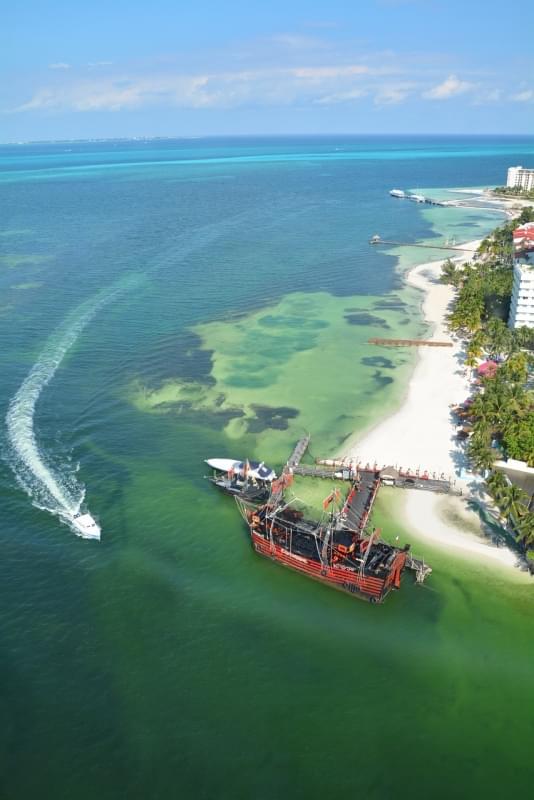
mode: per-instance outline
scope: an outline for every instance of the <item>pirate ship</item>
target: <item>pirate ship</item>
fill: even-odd
[[[379,528],[369,528],[369,517],[381,483],[381,472],[367,465],[362,469],[334,463],[314,468],[299,468],[300,460],[309,443],[309,436],[298,443],[279,478],[274,478],[263,486],[261,494],[253,494],[258,487],[240,480],[231,491],[249,531],[252,545],[256,552],[289,568],[348,593],[374,603],[381,603],[391,591],[400,588],[402,575],[406,569],[414,571],[417,582],[421,583],[432,570],[424,561],[414,558],[409,545],[399,547],[381,540]],[[296,495],[290,491],[295,475],[299,473],[327,478],[334,482],[348,481],[349,489],[345,498],[336,484],[323,500],[320,518],[314,518],[301,507]],[[230,474],[224,479],[230,482],[235,481],[235,474]]]
[[[274,487],[268,502],[258,506],[243,498],[235,497],[242,515],[248,525],[252,544],[256,552],[310,577],[374,603],[382,602],[391,590],[399,588],[409,554],[409,545],[401,549],[380,540],[379,530],[375,528],[368,534],[364,532],[365,523],[359,526],[354,525],[354,515],[350,515],[351,503],[345,503],[340,511],[335,511],[340,499],[339,489],[335,489],[325,498],[323,505],[325,513],[320,521],[306,518],[303,511],[291,507],[291,501],[286,502],[281,489],[290,486],[292,475],[287,473]],[[359,493],[365,517],[372,503],[372,495],[376,494],[377,486],[361,481],[357,488],[353,485],[350,494],[352,502]]]

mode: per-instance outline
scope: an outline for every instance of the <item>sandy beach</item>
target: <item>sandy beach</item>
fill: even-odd
[[[469,378],[464,365],[463,343],[458,338],[452,339],[446,325],[446,317],[453,299],[453,287],[439,283],[443,259],[415,266],[406,276],[406,282],[423,292],[422,309],[425,321],[432,326],[432,333],[426,339],[452,342],[453,347],[419,347],[418,359],[401,408],[362,437],[348,442],[341,456],[354,458],[363,463],[376,463],[380,466],[391,465],[399,468],[443,474],[455,482],[455,487],[462,490],[463,497],[444,496],[415,490],[403,490],[399,506],[403,524],[420,537],[459,556],[482,559],[502,566],[515,567],[518,556],[506,547],[497,547],[485,537],[478,515],[469,509],[466,502],[471,495],[469,482],[476,477],[465,474],[466,459],[456,439],[450,406],[463,402],[470,393]],[[461,246],[474,253],[480,242],[476,239]],[[470,259],[467,253],[458,259],[462,262]]]
[[[462,342],[452,339],[446,327],[446,316],[453,298],[453,288],[439,282],[443,259],[415,266],[406,276],[406,282],[424,292],[422,307],[424,318],[432,327],[431,335],[424,337],[430,340],[452,342],[453,347],[421,347],[418,351],[418,358],[402,407],[394,414],[382,422],[361,439],[349,441],[343,455],[356,457],[359,461],[421,470],[442,473],[455,479],[463,462],[462,454],[454,438],[450,415],[450,405],[464,401],[469,393],[469,382],[463,362]],[[474,253],[480,242],[476,240],[462,246]],[[469,260],[469,252],[459,260]]]

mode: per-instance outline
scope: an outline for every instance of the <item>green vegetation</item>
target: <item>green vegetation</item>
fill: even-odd
[[[468,456],[475,469],[488,474],[487,488],[500,510],[503,517],[515,532],[518,541],[528,548],[534,545],[534,514],[530,509],[530,498],[501,472],[492,469],[495,461],[502,456],[523,461],[534,468],[534,392],[529,387],[529,374],[534,367],[534,331],[528,327],[511,331],[503,320],[507,317],[513,281],[512,257],[513,253],[512,232],[517,225],[534,220],[534,208],[525,208],[516,219],[496,229],[493,234],[482,242],[473,262],[459,266],[449,259],[443,266],[441,280],[457,289],[455,299],[448,321],[451,330],[466,339],[466,365],[474,369],[483,358],[496,359],[500,364],[493,374],[479,379],[480,390],[462,415],[469,426]]]
[[[517,225],[534,220],[534,208],[529,207],[523,210],[518,218],[496,229],[491,236],[483,240],[472,263],[458,265],[449,259],[443,265],[441,281],[453,286],[457,291],[453,309],[448,318],[450,329],[467,337],[470,357],[474,358],[485,349],[489,355],[508,355],[516,349],[534,347],[534,331],[524,328],[511,332],[503,321],[507,317],[513,281],[513,249],[512,232]]]
[[[498,506],[503,516],[515,531],[517,540],[528,549],[534,544],[534,514],[529,509],[529,496],[519,487],[511,483],[504,474],[498,471],[493,471],[487,481],[488,491]],[[534,549],[527,555],[534,560]]]
[[[493,190],[496,195],[513,198],[525,199],[530,200],[534,200],[534,190],[525,190],[519,187],[510,187],[500,186],[502,187],[497,187]]]

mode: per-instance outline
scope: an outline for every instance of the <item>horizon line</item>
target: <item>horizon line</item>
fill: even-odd
[[[453,137],[474,138],[489,137],[534,139],[534,133],[490,133],[486,132],[470,133],[456,132],[452,133],[438,132],[427,133],[423,132],[409,132],[395,133],[373,132],[366,133],[328,132],[317,133],[303,132],[285,133],[216,133],[192,135],[138,135],[116,136],[96,136],[84,138],[58,138],[0,141],[0,146],[14,145],[15,146],[39,144],[85,143],[96,142],[161,141],[183,140],[183,141],[215,139],[262,138],[294,138],[349,137],[359,138],[368,137],[398,138],[405,137]]]

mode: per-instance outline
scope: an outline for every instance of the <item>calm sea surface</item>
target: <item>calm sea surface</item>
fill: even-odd
[[[213,491],[203,478],[205,457],[262,457],[278,467],[302,431],[311,429],[313,455],[332,454],[352,432],[365,429],[398,404],[413,364],[411,353],[381,354],[365,343],[370,335],[422,334],[418,294],[402,286],[397,255],[367,246],[372,233],[407,241],[477,238],[502,220],[496,213],[423,208],[388,197],[390,188],[474,187],[503,183],[508,165],[534,161],[534,139],[335,137],[49,144],[0,147],[0,538],[0,796],[7,798],[308,798],[501,797],[512,788],[525,797],[533,786],[534,687],[534,588],[497,573],[424,549],[435,570],[424,590],[410,583],[378,609],[318,585],[255,557],[233,502]],[[81,541],[60,517],[81,504],[100,520],[102,542]],[[377,513],[391,534],[398,532],[386,497]],[[404,266],[428,252],[411,249],[402,256]]]

